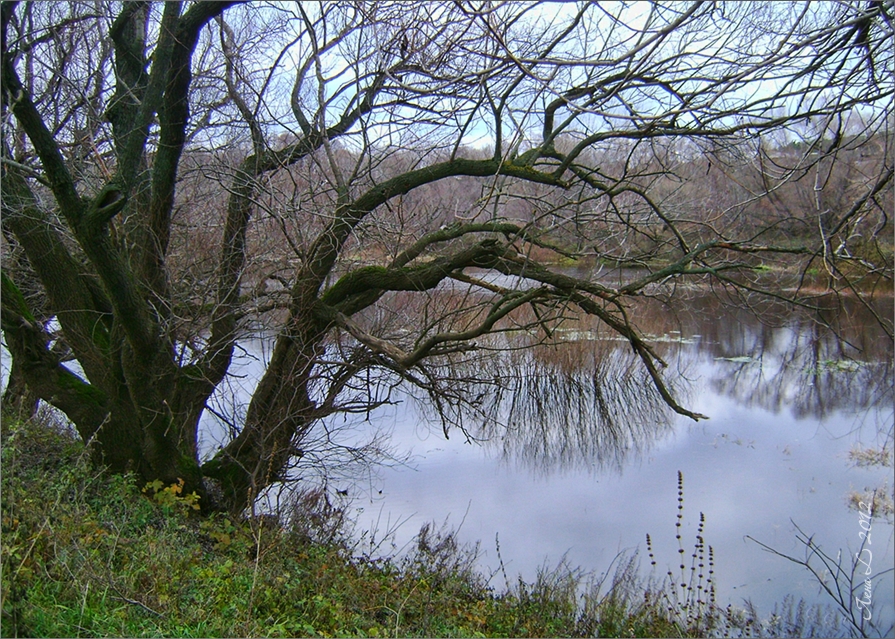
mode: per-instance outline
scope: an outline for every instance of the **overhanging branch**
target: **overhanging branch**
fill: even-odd
[[[493,304],[487,316],[476,326],[465,331],[440,333],[430,336],[411,352],[407,352],[392,343],[377,337],[364,330],[357,322],[342,313],[334,312],[335,323],[342,328],[374,352],[385,356],[392,360],[399,371],[406,371],[435,353],[442,354],[449,352],[467,351],[475,348],[475,344],[461,344],[491,332],[497,322],[504,318],[516,309],[538,298],[546,295],[547,289],[539,288],[522,293],[514,292],[500,299]]]

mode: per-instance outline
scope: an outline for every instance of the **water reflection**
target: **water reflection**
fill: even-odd
[[[716,298],[705,296],[691,300],[690,306],[692,318],[723,317],[722,321],[700,321],[693,327],[701,336],[699,348],[716,362],[711,383],[714,390],[731,398],[741,405],[758,407],[774,412],[789,409],[796,418],[812,417],[822,419],[837,411],[855,412],[892,405],[892,342],[865,307],[847,299],[842,308],[822,312],[789,310],[781,305],[768,307],[759,317],[725,305]],[[880,302],[880,314],[892,315],[892,297]]]
[[[658,350],[669,360],[702,359],[717,363],[711,372],[714,388],[742,404],[775,411],[789,405],[797,416],[823,417],[836,410],[862,410],[892,401],[892,341],[865,307],[845,299],[843,308],[821,312],[793,309],[781,304],[768,304],[757,314],[720,296],[691,293],[684,300],[678,299],[673,305],[647,299],[635,310],[645,331],[660,341]],[[879,301],[877,312],[885,317],[893,313],[892,296]],[[618,350],[625,351],[624,344],[618,344]]]
[[[875,410],[884,435],[891,437],[893,400],[892,342],[863,306],[846,303],[845,309],[820,314],[768,304],[759,316],[716,295],[690,293],[684,304],[667,305],[658,300],[644,300],[635,310],[642,319],[639,323],[669,365],[664,374],[683,404],[695,386],[706,382],[713,392],[744,408],[759,408],[774,413],[788,410],[795,419],[825,419],[840,411],[855,414]],[[564,325],[548,344],[502,354],[495,367],[502,371],[483,403],[491,407],[471,434],[501,453],[503,458],[545,473],[584,468],[596,471],[608,468],[621,469],[626,462],[639,457],[670,431],[677,418],[669,411],[625,341],[585,319]],[[511,334],[500,338],[520,344],[527,336]],[[890,312],[890,297],[877,312]],[[701,405],[687,405],[701,412]]]
[[[597,472],[606,469],[620,470],[627,462],[640,457],[671,432],[678,418],[668,409],[627,342],[590,317],[565,321],[548,339],[521,331],[500,333],[480,342],[486,351],[466,361],[428,367],[427,374],[440,404],[418,389],[403,386],[387,372],[361,380],[366,393],[376,389],[376,400],[400,406],[405,399],[417,398],[424,423],[459,426],[468,438],[480,441],[505,459],[542,474],[581,469]],[[891,437],[893,393],[892,342],[867,309],[846,299],[842,309],[818,313],[766,302],[757,314],[721,294],[694,290],[677,292],[673,301],[645,297],[630,308],[637,324],[669,366],[662,372],[678,401],[694,411],[712,412],[692,402],[696,387],[707,385],[714,393],[743,408],[759,408],[774,413],[788,410],[795,419],[826,418],[837,412],[877,412],[886,435]],[[244,341],[246,366],[238,371],[245,379],[237,394],[230,389],[232,408],[220,407],[217,412],[237,415],[264,367],[263,340]],[[359,438],[371,431],[369,411],[360,422],[345,425],[344,417],[327,419],[308,435],[305,450],[316,450],[312,441],[321,440],[321,450],[331,450],[334,431],[354,445],[347,431],[356,428]],[[892,314],[892,297],[881,301],[878,314]]]
[[[857,412],[892,404],[893,398],[891,359],[885,358],[874,361],[856,358],[858,354],[836,348],[823,336],[812,331],[816,326],[802,327],[777,330],[776,340],[766,344],[756,342],[752,350],[745,350],[743,355],[724,360],[725,366],[718,366],[722,373],[712,381],[713,390],[728,396],[744,406],[757,406],[775,412],[787,409],[797,418],[815,417],[821,419],[841,410]]]
[[[532,351],[517,351],[512,365],[505,368],[502,392],[494,401],[506,418],[506,435],[493,443],[505,458],[544,472],[584,468],[595,471],[608,468],[620,470],[626,461],[645,452],[671,428],[673,414],[664,402],[636,356],[629,349],[620,349],[618,343],[576,340],[572,343],[541,347]],[[488,425],[482,425],[483,434],[488,432]]]
[[[462,538],[470,542],[500,538],[502,559],[491,553],[481,561],[485,572],[496,571],[508,557],[507,571],[533,579],[541,565],[554,565],[562,558],[585,569],[604,570],[619,550],[634,551],[651,532],[661,569],[679,550],[675,539],[676,473],[682,469],[688,480],[686,533],[692,540],[697,512],[706,513],[706,539],[715,549],[720,601],[740,605],[749,598],[765,616],[787,596],[813,603],[829,603],[805,570],[744,541],[745,534],[788,552],[796,552],[792,521],[811,533],[827,551],[849,553],[860,527],[847,502],[852,491],[891,485],[891,456],[885,467],[856,467],[849,455],[853,449],[891,450],[893,437],[892,342],[870,314],[848,301],[841,313],[794,312],[774,303],[763,306],[760,318],[720,295],[694,290],[684,299],[679,292],[674,304],[644,298],[630,312],[668,366],[664,372],[681,403],[713,418],[697,425],[667,411],[626,343],[586,318],[566,322],[549,344],[496,357],[502,391],[488,396],[504,429],[481,415],[471,432],[486,439],[484,449],[430,437],[415,472],[401,468],[385,473],[372,490],[360,526],[375,529],[384,520],[408,522],[396,541],[400,547],[428,520],[462,522]],[[879,537],[874,537],[874,560],[881,567],[893,565],[891,525],[879,519]],[[397,432],[405,425],[404,446],[421,445],[419,421],[406,413],[396,418]],[[883,624],[892,619],[892,575],[886,575],[877,594]],[[544,336],[516,332],[501,336],[503,346],[533,343]],[[891,317],[891,296],[877,311]],[[839,338],[824,326],[837,326]]]

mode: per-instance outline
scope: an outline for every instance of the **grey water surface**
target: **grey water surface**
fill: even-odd
[[[883,508],[872,521],[871,578],[893,568],[895,557],[891,503],[893,487],[893,344],[866,307],[846,298],[841,311],[794,311],[767,302],[750,307],[704,290],[677,291],[670,305],[651,299],[632,309],[639,327],[668,366],[662,373],[681,404],[710,418],[696,423],[667,409],[628,344],[597,324],[583,320],[565,323],[544,345],[500,355],[491,363],[506,392],[491,398],[496,404],[448,430],[411,388],[392,387],[387,405],[350,419],[334,418],[316,428],[306,446],[318,448],[312,467],[297,468],[298,486],[321,480],[321,463],[332,498],[355,519],[359,549],[388,554],[405,549],[426,522],[456,530],[459,541],[480,545],[479,565],[499,591],[518,576],[533,581],[540,568],[565,564],[598,574],[611,569],[619,553],[639,552],[644,574],[649,574],[645,537],[651,535],[659,580],[679,559],[675,534],[679,471],[684,481],[683,547],[690,556],[702,512],[705,517],[704,541],[714,549],[717,602],[739,605],[750,599],[765,616],[787,597],[823,604],[833,603],[805,569],[762,549],[753,538],[785,554],[804,558],[806,549],[796,540],[796,525],[828,553],[849,566],[866,532],[855,504],[877,489]],[[243,340],[228,379],[218,388],[203,417],[200,438],[207,458],[237,425],[270,354],[271,340],[261,336]],[[893,572],[883,575],[873,596],[873,619],[884,629],[895,621]],[[393,453],[383,466],[353,465],[345,461],[369,441]],[[518,346],[540,337],[510,331],[491,346]],[[870,448],[890,453],[885,465],[866,465],[857,453]],[[880,317],[893,317],[891,295],[873,309]],[[3,352],[3,377],[8,371],[8,353]]]
[[[506,367],[516,367],[516,394],[494,422],[470,420],[464,432],[454,427],[446,440],[440,421],[408,392],[394,391],[391,404],[352,421],[331,425],[352,442],[379,432],[398,455],[409,454],[409,460],[330,479],[333,494],[356,518],[359,539],[391,537],[379,550],[384,554],[407,546],[425,522],[457,529],[461,542],[481,542],[480,565],[499,590],[505,587],[501,559],[511,582],[519,575],[532,581],[540,567],[553,567],[561,561],[597,574],[608,569],[618,553],[639,551],[645,575],[650,570],[644,539],[651,534],[660,580],[679,555],[675,531],[678,470],[684,478],[683,545],[691,554],[701,512],[705,514],[705,541],[713,547],[718,602],[740,605],[749,598],[765,616],[788,595],[812,603],[831,603],[808,571],[762,549],[750,536],[784,553],[804,557],[794,523],[834,558],[840,550],[846,563],[860,547],[862,526],[851,496],[878,489],[892,499],[892,465],[862,466],[853,454],[865,448],[893,450],[892,342],[860,305],[848,304],[842,313],[793,312],[768,306],[756,314],[723,303],[715,296],[696,292],[675,310],[657,306],[641,325],[668,366],[665,372],[682,404],[711,418],[697,423],[665,408],[626,344],[594,325],[574,324],[557,331],[553,346],[523,352]],[[880,572],[894,565],[892,513],[872,521],[872,570]],[[246,356],[238,383],[248,388],[266,356],[264,339],[245,343]],[[887,574],[874,594],[874,619],[888,625],[893,619],[893,578]],[[836,324],[842,339],[837,339],[825,324]],[[891,317],[889,299],[882,312]]]

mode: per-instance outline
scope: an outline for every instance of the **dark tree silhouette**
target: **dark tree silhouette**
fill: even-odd
[[[630,300],[686,280],[723,288],[749,306],[762,296],[810,307],[823,295],[849,294],[872,309],[873,282],[891,282],[892,96],[891,16],[887,3],[634,3],[611,12],[598,3],[342,2],[280,4],[96,2],[2,4],[3,222],[2,328],[13,361],[16,395],[28,391],[63,411],[109,469],[173,483],[181,477],[209,508],[242,509],[285,474],[310,426],[338,411],[368,412],[385,402],[398,382],[423,389],[446,420],[460,404],[481,408],[475,384],[499,384],[486,354],[514,346],[506,331],[530,334],[529,344],[553,339],[554,329],[574,314],[588,314],[630,345],[666,405],[696,420],[702,416],[680,405],[660,373],[664,363],[639,328]],[[275,336],[273,352],[234,438],[204,464],[198,454],[198,422],[209,397],[229,372],[237,341],[260,323]],[[639,267],[615,286],[557,267],[572,260]],[[810,196],[797,210],[781,204],[795,186],[811,183]],[[846,160],[854,169],[843,185],[834,185]],[[796,274],[795,281],[771,277],[779,268]],[[890,336],[892,319],[876,315]]]

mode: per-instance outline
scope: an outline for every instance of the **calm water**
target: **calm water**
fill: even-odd
[[[859,468],[848,454],[857,447],[892,447],[893,422],[891,348],[887,338],[865,326],[849,331],[848,337],[861,351],[839,344],[808,318],[778,318],[778,327],[762,326],[745,315],[702,308],[657,337],[667,341],[666,358],[688,378],[679,386],[688,406],[711,417],[697,424],[685,418],[658,419],[642,406],[610,405],[631,436],[617,438],[621,451],[610,451],[586,425],[556,435],[533,423],[516,423],[507,435],[482,445],[467,444],[461,436],[445,441],[438,430],[427,427],[414,410],[397,410],[388,416],[399,444],[418,453],[414,468],[396,468],[381,473],[355,504],[363,527],[399,521],[398,543],[407,541],[424,521],[432,520],[460,527],[460,538],[483,541],[483,567],[497,569],[496,534],[508,571],[532,579],[540,565],[555,566],[564,556],[570,564],[598,571],[605,570],[617,552],[639,548],[645,556],[645,534],[651,534],[660,570],[675,562],[676,475],[682,470],[685,484],[685,549],[691,550],[700,511],[707,517],[705,540],[715,548],[719,601],[737,603],[749,598],[766,614],[788,594],[812,602],[826,602],[807,571],[765,551],[744,537],[749,535],[785,553],[804,557],[804,548],[796,541],[793,521],[834,557],[839,549],[851,556],[860,543],[858,514],[847,505],[849,494],[883,486],[891,495],[892,467]],[[893,529],[890,518],[873,523],[873,567],[879,571],[893,566]],[[881,616],[892,622],[892,574],[876,594]],[[627,361],[626,346],[604,354]]]
[[[504,588],[495,539],[511,582],[517,574],[531,581],[540,567],[554,567],[562,560],[597,574],[608,569],[617,553],[639,551],[648,570],[644,536],[651,534],[660,578],[676,560],[677,471],[684,473],[684,548],[691,553],[700,511],[706,515],[705,539],[714,549],[718,602],[740,604],[749,598],[765,616],[787,595],[810,602],[829,603],[808,571],[762,550],[748,535],[790,555],[804,557],[793,523],[807,533],[830,555],[854,556],[862,529],[848,496],[879,488],[892,495],[892,467],[860,467],[849,454],[859,448],[893,448],[893,403],[892,344],[862,308],[847,303],[847,314],[795,314],[773,306],[761,307],[762,321],[703,292],[691,292],[672,308],[651,301],[633,310],[668,367],[664,373],[682,404],[711,418],[697,423],[667,411],[627,346],[596,325],[570,322],[554,334],[554,345],[517,353],[497,363],[514,394],[494,396],[490,418],[470,418],[465,433],[455,427],[446,440],[440,422],[404,388],[392,391],[392,404],[350,421],[332,420],[314,432],[334,497],[357,518],[357,536],[392,534],[382,553],[403,549],[426,522],[458,529],[460,541],[481,543],[480,567],[494,576],[493,586]],[[268,340],[245,340],[229,381],[221,387],[210,407],[229,414],[243,410],[269,353]],[[373,469],[343,464],[352,447],[376,438],[389,444],[397,460]],[[873,574],[894,566],[892,515],[873,520]],[[893,577],[889,572],[874,595],[876,619],[893,622]],[[208,412],[202,444],[209,455],[227,430]],[[514,345],[533,338],[523,333],[501,337]],[[823,324],[836,324],[844,340],[836,340]],[[877,312],[892,317],[890,298]]]
[[[352,421],[335,420],[323,436],[351,446],[374,433],[388,438],[397,454],[410,453],[410,460],[370,471],[344,471],[333,459],[331,488],[349,492],[336,498],[358,518],[358,536],[369,530],[394,533],[383,553],[403,548],[427,521],[459,529],[459,540],[481,543],[481,567],[495,576],[494,587],[504,588],[495,539],[511,582],[518,574],[531,581],[541,566],[552,567],[562,561],[600,574],[618,553],[640,550],[646,570],[645,535],[651,535],[661,577],[676,558],[677,471],[684,473],[684,548],[691,553],[700,511],[706,515],[705,539],[714,548],[719,602],[741,604],[749,598],[765,616],[788,595],[815,603],[829,603],[807,571],[761,549],[748,535],[790,555],[804,557],[804,548],[796,541],[795,523],[829,554],[853,555],[860,542],[859,517],[848,496],[880,487],[892,495],[892,467],[859,467],[849,453],[865,447],[893,449],[892,344],[865,311],[851,304],[846,314],[794,314],[772,306],[762,308],[763,322],[704,293],[693,293],[677,310],[651,303],[643,307],[641,324],[669,366],[666,373],[683,405],[711,418],[697,423],[669,412],[661,403],[627,346],[595,325],[571,324],[555,334],[555,346],[515,355],[500,365],[518,392],[502,398],[496,421],[470,419],[465,434],[455,428],[446,440],[440,422],[408,394],[392,392],[394,404]],[[873,570],[881,571],[894,565],[892,516],[873,520]],[[892,623],[893,574],[888,574],[875,594],[876,618]],[[262,341],[247,342],[241,387],[249,386],[265,355]],[[836,323],[846,341],[837,340],[822,324]],[[891,299],[879,312],[891,317]],[[526,335],[508,335],[507,340],[525,340]]]

